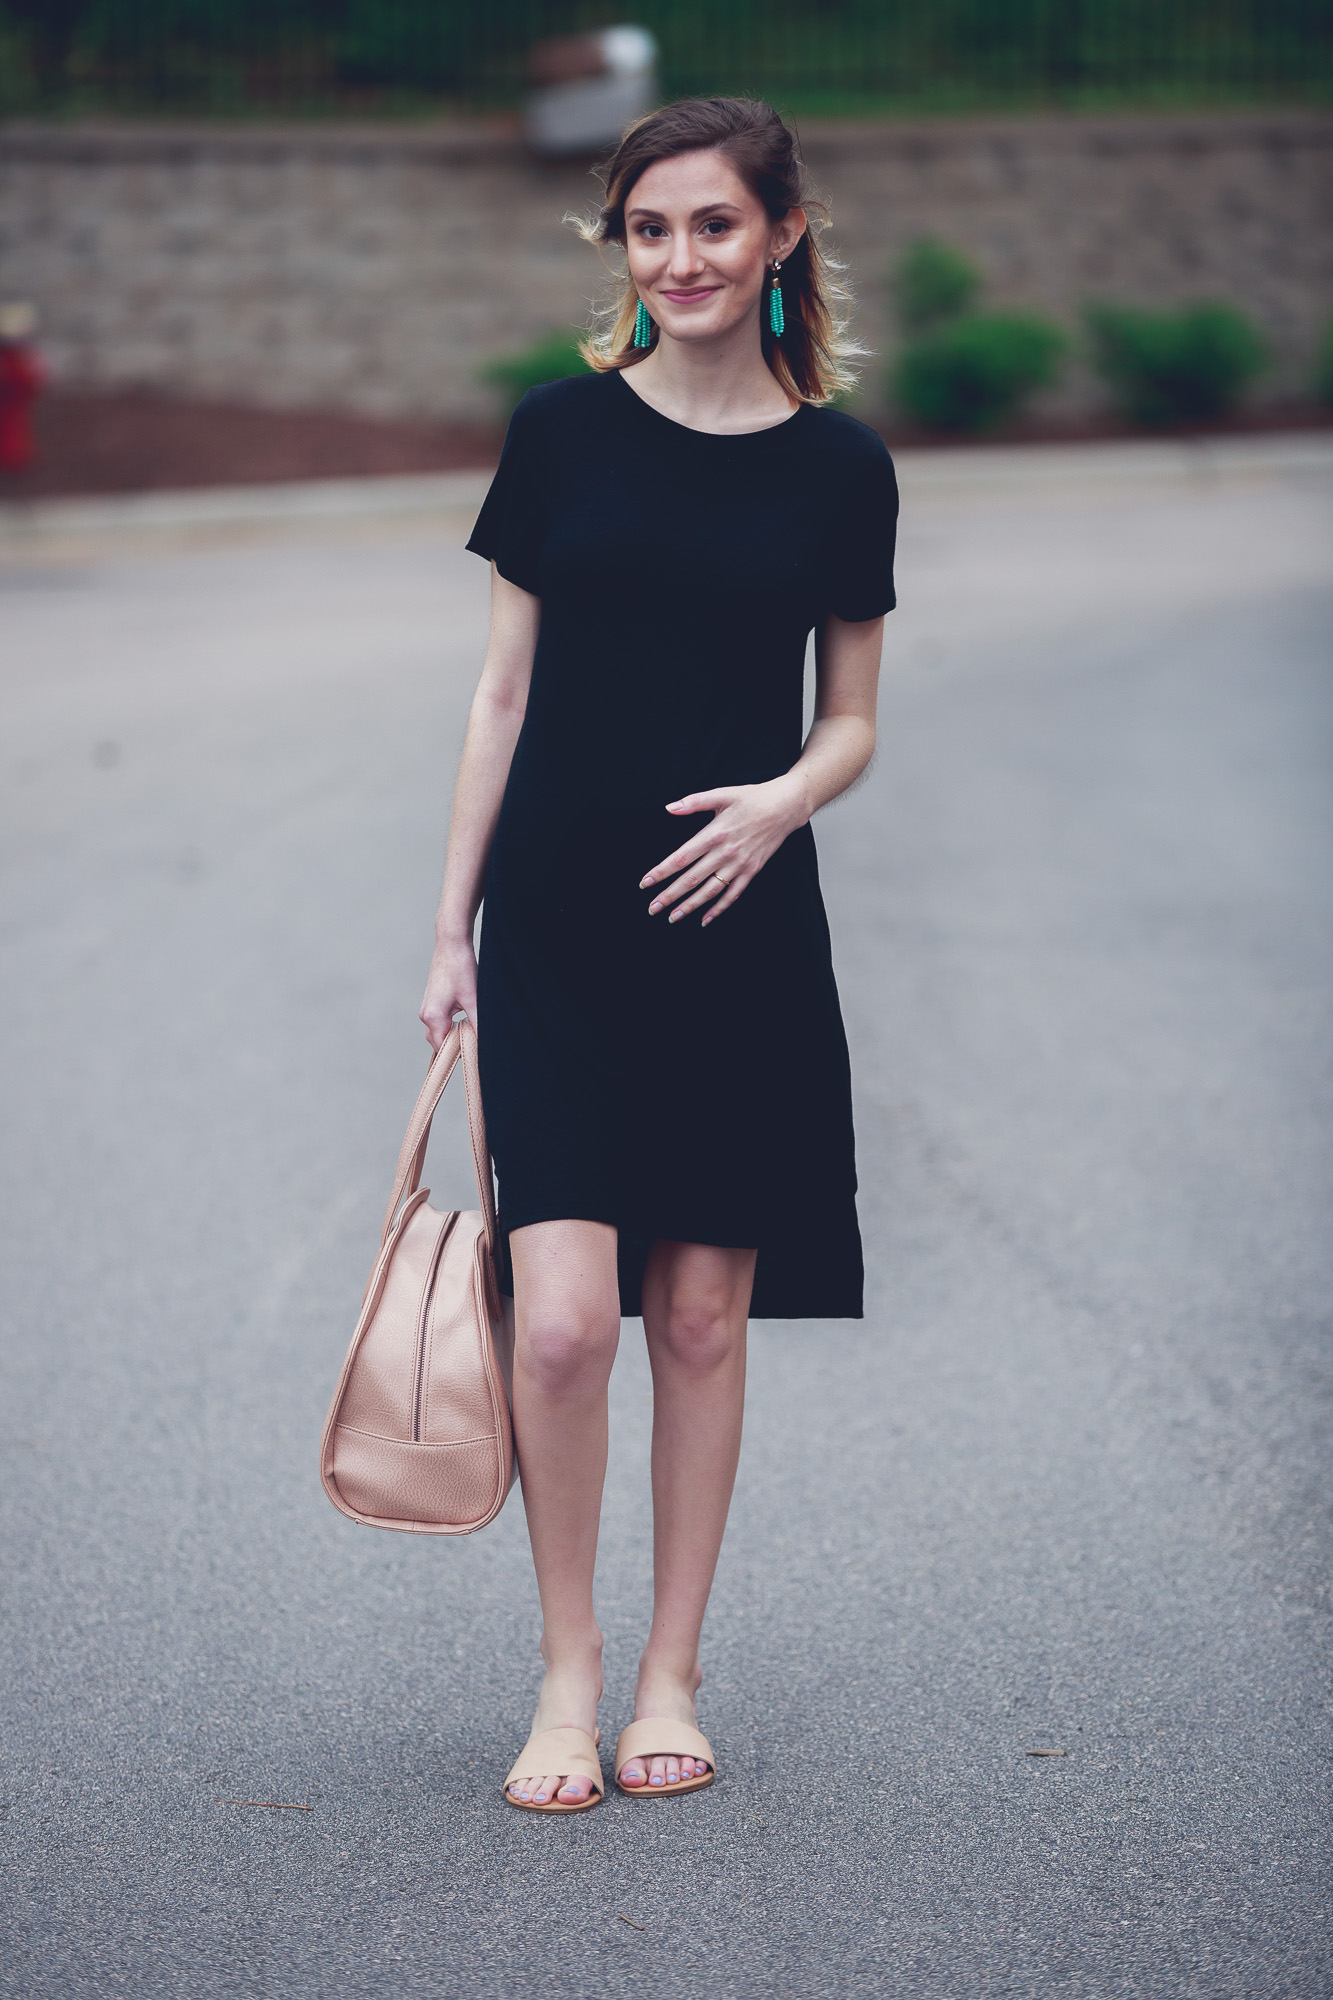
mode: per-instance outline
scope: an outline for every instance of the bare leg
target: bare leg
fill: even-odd
[[[541,1651],[547,1667],[533,1729],[573,1726],[593,1734],[601,1688],[601,1636],[593,1611],[593,1579],[607,1451],[607,1385],[620,1334],[615,1228],[598,1223],[569,1220],[537,1224],[515,1231],[511,1238],[515,1286],[514,1422],[524,1501],[543,1615]],[[526,1780],[513,1788],[516,1796],[542,1803],[558,1794],[564,1803],[588,1798],[590,1781],[551,1772],[531,1786]]]
[[[700,1633],[727,1518],[740,1447],[745,1379],[746,1331],[756,1252],[681,1243],[658,1243],[650,1255],[644,1286],[644,1322],[654,1383],[652,1474],[654,1506],[654,1610],[650,1635],[641,1657],[634,1718],[661,1717],[694,1723],[694,1699],[703,1678],[699,1660]],[[659,1757],[628,1762],[621,1775],[629,1784],[667,1782],[696,1774],[695,1760]]]

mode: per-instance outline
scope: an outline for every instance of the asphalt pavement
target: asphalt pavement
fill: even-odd
[[[486,626],[486,570],[462,550],[468,489],[442,488],[438,508],[343,509],[130,524],[111,507],[66,529],[0,536],[3,795],[0,1257],[4,1289],[0,1850],[5,1886],[4,2000],[482,2000],[541,1990],[554,1996],[1318,2000],[1332,1992],[1329,1796],[1331,1154],[1333,448],[1275,439],[1237,450],[970,452],[903,463],[902,609],[890,620],[877,764],[816,826],[853,1058],[869,1284],[865,1322],[756,1325],[742,1471],[707,1630],[701,1717],[722,1772],[705,1794],[552,1820],[509,1810],[499,1792],[535,1698],[537,1614],[520,1505],[461,1542],[378,1534],[337,1516],[317,1483],[318,1431],[356,1309],[424,1047],[417,1019],[454,765]],[[649,1602],[648,1381],[639,1326],[627,1322],[616,1372],[599,1601],[608,1640],[604,1735],[623,1725]],[[440,1198],[468,1199],[457,1106],[427,1174]]]

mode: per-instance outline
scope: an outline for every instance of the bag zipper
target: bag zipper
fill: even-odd
[[[416,1334],[412,1431],[412,1442],[421,1443],[422,1400],[424,1385],[426,1334],[440,1260],[446,1243],[458,1218],[457,1211],[445,1216],[433,1254],[427,1283],[424,1289]]]

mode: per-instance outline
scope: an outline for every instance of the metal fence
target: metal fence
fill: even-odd
[[[234,115],[397,114],[510,106],[520,97],[528,50],[543,37],[630,19],[652,30],[660,42],[662,94],[753,91],[805,112],[940,111],[1013,107],[1328,101],[1333,95],[1333,0],[622,0],[302,0],[0,0],[0,114],[110,110]]]

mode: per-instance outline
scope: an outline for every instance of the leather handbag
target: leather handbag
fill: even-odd
[[[499,1513],[516,1475],[509,1400],[512,1384],[512,1314],[498,1293],[494,1262],[496,1230],[491,1167],[480,1094],[474,1029],[465,1021],[453,1024],[432,1062],[403,1141],[381,1238],[356,1327],[325,1424],[321,1450],[321,1481],[334,1506],[358,1523],[418,1533],[465,1534],[487,1525]],[[429,1189],[419,1186],[435,1110],[460,1057],[481,1211],[443,1212],[429,1205]]]

